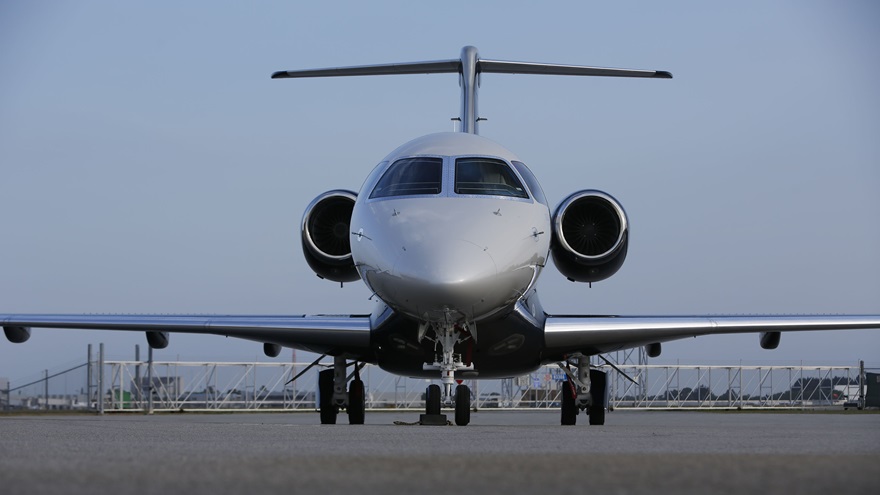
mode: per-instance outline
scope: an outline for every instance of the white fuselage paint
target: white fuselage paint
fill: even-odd
[[[454,193],[454,164],[457,157],[485,157],[501,159],[510,164],[517,157],[493,141],[472,134],[456,133],[441,133],[421,137],[402,146],[387,156],[376,168],[361,188],[351,218],[351,238],[352,256],[362,279],[389,307],[420,321],[450,323],[480,321],[511,308],[534,284],[548,257],[551,232],[549,207],[535,200],[531,191],[528,199],[481,195],[459,195]],[[370,193],[389,165],[400,159],[425,156],[443,158],[443,180],[441,194],[370,199]]]

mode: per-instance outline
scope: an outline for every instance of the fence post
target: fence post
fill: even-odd
[[[103,415],[104,413],[104,399],[103,395],[104,381],[104,343],[99,343],[98,362],[98,379],[96,399],[98,404],[98,414]]]
[[[865,384],[866,378],[865,374],[864,361],[860,359],[859,364],[859,391],[858,406],[858,410],[863,410],[865,407]]]
[[[90,408],[92,393],[93,371],[92,366],[92,345],[88,343],[87,348],[87,354],[86,377],[87,382],[86,385],[86,405]]]
[[[148,346],[148,368],[147,372],[148,376],[148,384],[147,388],[148,396],[148,401],[147,414],[153,414],[153,350],[152,346]]]
[[[132,391],[134,394],[133,398],[136,402],[138,409],[143,407],[141,390],[142,391],[141,369],[140,362],[140,354],[139,345],[135,344],[135,385]]]

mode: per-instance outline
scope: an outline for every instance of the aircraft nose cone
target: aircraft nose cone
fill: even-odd
[[[497,271],[495,264],[487,249],[469,241],[459,240],[428,242],[420,245],[403,246],[401,254],[395,264],[393,271],[395,275],[404,280],[420,281],[437,286],[450,286],[465,285],[475,280],[481,280],[495,275]]]
[[[397,292],[395,299],[407,313],[420,318],[436,319],[450,312],[472,318],[487,302],[487,293],[491,292],[491,282],[497,274],[496,265],[486,249],[470,242],[458,240],[424,244],[420,246],[407,246],[394,265],[393,274],[397,281],[395,285]]]

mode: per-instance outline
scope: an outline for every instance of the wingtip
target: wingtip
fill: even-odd
[[[279,72],[275,72],[271,75],[271,79],[275,79],[284,78],[288,75],[287,71],[277,71]]]
[[[673,77],[671,73],[667,71],[656,71],[654,76],[655,78],[659,78],[672,79]]]

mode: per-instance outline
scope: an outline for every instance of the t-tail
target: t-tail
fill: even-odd
[[[459,73],[461,91],[460,132],[478,134],[477,92],[479,85],[479,74],[485,73],[530,74],[651,78],[660,78],[669,79],[673,77],[668,71],[641,70],[524,62],[480,59],[476,46],[464,46],[459,59],[359,66],[301,70],[274,72],[272,79],[283,78],[329,77],[377,75],[442,73]]]

